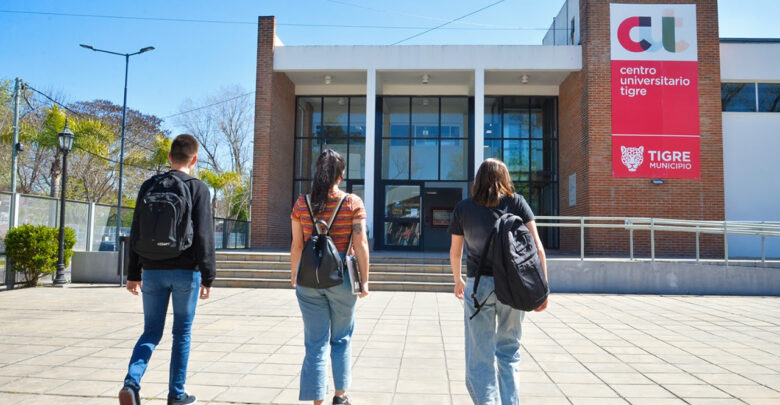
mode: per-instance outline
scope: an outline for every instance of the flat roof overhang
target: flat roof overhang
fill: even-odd
[[[554,46],[498,45],[494,46],[452,45],[437,46],[277,46],[274,52],[274,71],[286,73],[296,86],[296,94],[365,94],[368,70],[377,71],[377,94],[405,94],[474,95],[475,70],[483,69],[485,73],[485,94],[537,94],[552,95],[557,94],[558,86],[571,73],[582,69],[582,51],[580,46]],[[422,84],[422,77],[426,73],[430,79],[427,84]],[[523,74],[528,76],[528,83],[521,84]],[[330,76],[329,84],[325,84],[325,76]]]

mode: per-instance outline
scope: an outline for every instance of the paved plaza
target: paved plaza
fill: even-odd
[[[521,373],[523,404],[780,404],[780,298],[746,297],[633,296],[554,294],[547,312],[529,314],[524,324]],[[0,404],[114,404],[131,350],[142,329],[142,300],[115,286],[73,286],[62,289],[47,287],[0,292]],[[463,327],[462,304],[450,293],[376,292],[358,303],[353,352],[353,385],[350,392],[355,404],[471,404],[464,383]],[[302,322],[293,290],[215,289],[209,301],[200,301],[193,332],[193,344],[187,388],[204,403],[297,404],[298,378],[303,352]],[[169,321],[165,339],[155,354],[141,388],[146,404],[165,404],[170,340]]]

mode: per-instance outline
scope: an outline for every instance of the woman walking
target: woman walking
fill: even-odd
[[[354,325],[354,314],[357,297],[362,298],[369,294],[368,285],[369,251],[366,233],[366,212],[362,200],[355,195],[342,192],[338,187],[343,178],[345,159],[335,151],[328,149],[320,154],[317,160],[311,195],[300,195],[292,209],[291,281],[296,293],[304,324],[305,346],[305,356],[301,371],[299,400],[304,401],[312,400],[315,405],[321,405],[327,393],[327,360],[325,356],[329,345],[335,391],[332,404],[350,404],[346,391],[351,381],[351,341]],[[347,255],[351,236],[353,249],[359,265],[362,291],[359,295],[353,295],[349,273],[345,268],[343,283],[329,288],[313,288],[296,285],[298,266],[305,242],[311,237],[316,221],[327,221],[334,217],[329,233],[342,259]],[[324,233],[325,229],[320,226],[318,230]]]
[[[509,405],[519,404],[517,381],[520,352],[521,324],[525,313],[499,302],[493,293],[494,283],[490,264],[487,260],[475,295],[480,302],[487,300],[479,313],[475,316],[476,309],[471,301],[464,302],[466,367],[466,379],[467,389],[474,403],[480,405],[496,404]],[[459,202],[455,208],[449,230],[451,237],[450,260],[455,283],[454,294],[460,299],[472,296],[481,254],[496,219],[494,208],[520,217],[533,236],[546,278],[547,274],[545,254],[535,223],[533,214],[523,196],[516,194],[506,164],[496,159],[487,159],[480,166],[471,190],[472,197]],[[467,282],[462,281],[461,264],[464,242],[467,252]],[[546,301],[534,311],[543,311],[547,305]]]

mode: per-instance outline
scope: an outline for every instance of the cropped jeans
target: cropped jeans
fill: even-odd
[[[169,374],[169,398],[179,399],[185,395],[184,387],[191,342],[191,329],[198,299],[201,276],[200,271],[186,270],[144,270],[142,290],[144,317],[144,331],[137,342],[132,354],[124,384],[140,391],[140,381],[146,370],[152,354],[162,337],[169,300],[173,297],[172,349]]]
[[[510,307],[498,301],[493,293],[494,287],[494,278],[489,276],[481,276],[476,296],[480,302],[487,300],[481,311],[473,319],[469,319],[476,311],[471,298],[475,279],[471,277],[467,278],[464,294],[466,385],[472,400],[476,405],[515,405],[520,403],[518,392],[518,371],[521,347],[521,325],[524,318],[524,312]]]
[[[354,316],[357,296],[352,294],[348,272],[344,272],[344,282],[340,285],[324,289],[296,286],[296,294],[304,323],[305,355],[301,370],[299,400],[304,401],[324,399],[327,392],[327,361],[326,354],[329,347],[335,390],[347,390],[351,381],[351,340],[354,328]]]

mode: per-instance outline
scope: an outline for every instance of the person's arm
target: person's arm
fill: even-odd
[[[455,285],[454,289],[454,293],[457,298],[462,299],[464,298],[464,292],[465,284],[462,278],[461,272],[464,237],[463,235],[452,234],[451,237],[450,258],[451,268]]]
[[[298,263],[300,261],[302,250],[304,245],[303,234],[303,225],[298,221],[292,218],[291,222],[292,232],[292,239],[290,251],[291,279],[291,284],[293,288],[296,287]]]
[[[358,219],[353,222],[352,226],[353,248],[358,261],[361,281],[362,291],[359,297],[362,298],[369,294],[369,248],[368,239],[366,235],[366,219]]]
[[[213,214],[211,208],[211,199],[209,189],[202,183],[196,185],[193,197],[193,210],[192,214],[193,224],[193,247],[198,267],[201,273],[201,284],[200,299],[208,299],[210,295],[211,286],[216,276],[215,241],[215,233],[213,223]]]
[[[545,251],[543,245],[539,236],[537,228],[534,220],[525,223],[526,226],[532,234],[535,242],[544,273],[545,279],[548,280],[548,276]],[[540,312],[546,309],[549,300],[545,300],[539,307],[534,310],[536,312]]]
[[[126,268],[127,278],[126,289],[134,295],[138,295],[142,290],[142,267],[139,256],[132,247],[140,232],[139,226],[139,219],[143,196],[146,190],[145,183],[139,190],[136,201],[130,233],[127,244],[125,248],[127,252],[127,270]],[[118,234],[116,243],[119,243]]]

